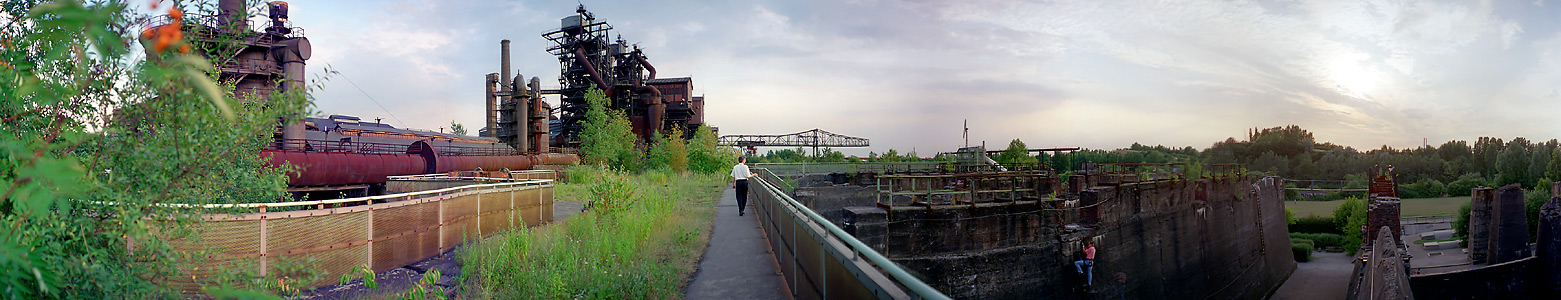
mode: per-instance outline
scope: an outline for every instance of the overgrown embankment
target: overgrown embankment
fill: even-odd
[[[569,170],[569,182],[557,185],[557,201],[587,201],[587,210],[562,222],[534,228],[503,233],[488,240],[471,244],[460,259],[463,265],[461,294],[478,299],[554,298],[682,298],[681,290],[697,267],[699,258],[708,240],[716,201],[728,179],[721,175],[651,171],[635,175],[593,167],[577,167]]]

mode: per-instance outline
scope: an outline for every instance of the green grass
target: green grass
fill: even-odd
[[[1467,195],[1462,197],[1432,198],[1425,198],[1403,199],[1401,203],[1401,216],[1407,217],[1420,216],[1453,215],[1461,204],[1471,201]],[[1332,201],[1286,201],[1285,206],[1296,213],[1296,217],[1304,217],[1310,215],[1326,217],[1332,217],[1334,209],[1338,207],[1344,200],[1336,200]]]
[[[682,298],[680,291],[696,268],[709,236],[714,207],[726,180],[722,175],[675,174],[663,172],[627,175],[590,168],[570,169],[571,178],[578,172],[592,172],[580,175],[581,180],[559,185],[555,190],[559,201],[579,201],[591,203],[592,209],[559,223],[504,233],[490,239],[475,243],[463,254],[462,295],[472,299],[570,298],[605,299]]]

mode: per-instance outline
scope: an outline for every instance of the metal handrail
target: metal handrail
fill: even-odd
[[[759,168],[761,172],[770,173],[768,177],[760,176],[759,180],[766,189],[773,194],[778,196],[794,209],[803,213],[816,225],[826,229],[832,236],[848,245],[855,254],[865,257],[881,270],[889,274],[902,285],[912,291],[919,297],[925,299],[952,299],[926,284],[906,271],[890,260],[813,211],[783,192],[766,178],[777,178],[767,169]]]

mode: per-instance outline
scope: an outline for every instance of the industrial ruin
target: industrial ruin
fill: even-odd
[[[1280,181],[1276,178],[1255,178],[1236,165],[1213,165],[1189,178],[1185,164],[1091,164],[1076,172],[1061,173],[1044,168],[1007,166],[1002,169],[977,160],[948,164],[925,164],[894,170],[863,170],[859,172],[798,174],[794,195],[803,203],[939,291],[954,298],[1005,299],[1260,299],[1275,291],[1297,265],[1290,254]],[[1093,241],[1098,249],[1091,286],[1073,267],[1085,243]]]
[[[621,39],[611,39],[612,26],[604,21],[599,21],[581,4],[574,15],[562,18],[560,28],[541,35],[553,43],[546,51],[557,57],[560,64],[559,90],[542,90],[540,94],[556,94],[561,96],[555,125],[551,125],[552,144],[561,147],[578,148],[581,142],[579,134],[585,127],[584,121],[587,108],[586,93],[593,88],[600,89],[608,99],[607,108],[623,111],[630,121],[634,133],[647,144],[656,133],[665,133],[674,127],[679,127],[688,139],[704,122],[704,96],[694,96],[692,77],[658,78],[656,68],[650,63],[642,48]],[[515,127],[503,126],[504,113],[515,112],[507,107],[522,107],[521,100],[509,100],[496,103],[489,101],[488,110],[499,112],[499,121],[495,121],[492,112],[489,116],[489,128],[493,128],[494,135],[507,142],[518,136]],[[489,89],[491,98],[504,97],[521,89],[509,89],[508,41],[503,43],[503,70],[498,76],[503,90]],[[535,77],[528,91],[539,91]]]
[[[1472,190],[1468,245],[1464,262],[1430,266],[1412,267],[1413,260],[1427,258],[1410,256],[1410,247],[1428,247],[1432,245],[1406,245],[1397,232],[1401,223],[1398,209],[1400,202],[1395,196],[1374,194],[1367,211],[1374,241],[1363,245],[1349,289],[1348,299],[1555,299],[1561,296],[1561,235],[1561,198],[1555,193],[1540,209],[1537,238],[1530,242],[1529,222],[1525,209],[1523,189],[1514,184],[1499,188],[1477,187]],[[1551,191],[1561,188],[1561,182],[1554,182]]]

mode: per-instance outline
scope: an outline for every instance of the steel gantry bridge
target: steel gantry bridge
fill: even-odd
[[[819,147],[869,147],[869,139],[836,134],[816,128],[811,130],[796,133],[779,135],[726,135],[718,138],[718,144],[723,145],[741,147],[751,154],[755,153],[755,148],[761,146],[769,146],[788,147],[792,146],[809,147],[817,154]]]

